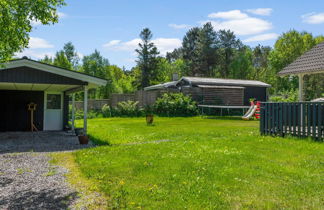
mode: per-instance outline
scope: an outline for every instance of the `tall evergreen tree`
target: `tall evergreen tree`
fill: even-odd
[[[229,30],[221,30],[218,32],[220,43],[220,49],[219,72],[221,77],[224,78],[228,78],[228,77],[230,73],[230,66],[234,58],[235,52],[235,51],[239,49],[243,46],[240,40],[236,38],[235,33]]]
[[[72,42],[67,42],[69,43],[64,44],[63,50],[65,54],[66,57],[71,64],[72,64],[74,70],[75,69],[76,71],[78,63],[80,58],[79,57]]]
[[[218,40],[217,34],[214,30],[212,24],[209,22],[204,25],[199,32],[197,48],[197,63],[198,71],[200,75],[209,76],[214,76],[214,71],[218,56],[217,53],[219,41]]]
[[[175,61],[179,59],[182,59],[183,55],[183,50],[180,46],[180,48],[175,49],[171,52],[167,52],[166,57],[166,58],[170,63]]]
[[[253,69],[251,73],[250,71],[250,79],[266,81],[266,76],[268,68],[269,58],[268,60],[271,51],[271,47],[267,46],[261,46],[260,44],[253,48],[253,56],[252,63],[254,68]]]
[[[146,87],[150,85],[150,81],[153,80],[156,74],[155,70],[158,62],[157,57],[159,54],[159,52],[154,44],[151,40],[153,35],[152,36],[152,32],[148,28],[144,28],[140,34],[140,37],[143,43],[139,43],[139,49],[134,50],[138,53],[138,57],[137,64],[141,71],[141,83],[140,87],[142,88]]]
[[[253,66],[252,62],[253,58],[252,50],[247,46],[245,46],[240,49],[240,50],[235,51],[235,54],[233,60],[230,65],[230,71],[229,78],[238,79],[249,79],[251,72],[253,72]]]
[[[183,39],[182,44],[182,55],[188,69],[187,72],[188,72],[188,76],[194,76],[198,74],[199,74],[198,59],[198,52],[197,54],[199,36],[200,32],[200,28],[198,27],[194,27],[187,32]]]

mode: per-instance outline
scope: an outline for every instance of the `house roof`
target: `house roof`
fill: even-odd
[[[221,89],[245,89],[245,87],[237,86],[222,86],[206,85],[198,85],[198,87],[202,88],[206,88]]]
[[[298,58],[292,63],[287,66],[281,71],[278,74],[282,76],[286,75],[297,74],[308,74],[324,72],[324,42],[322,42],[311,49]]]
[[[248,80],[228,79],[212,78],[192,77],[183,77],[179,80],[181,81],[182,80],[186,81],[192,85],[209,85],[234,86],[246,86],[265,87],[272,87],[268,84],[260,81],[252,80]]]
[[[173,82],[168,82],[164,83],[151,86],[147,87],[144,88],[145,91],[150,90],[155,90],[169,88],[176,87],[176,86],[178,83],[178,81],[171,81]]]
[[[247,86],[260,87],[272,87],[268,84],[263,82],[252,80],[248,80],[226,79],[213,78],[191,77],[183,77],[178,81],[174,81],[156,85],[150,86],[143,89],[146,91],[151,90],[155,90],[169,88],[174,88],[178,86],[183,81],[185,81],[192,85],[197,86],[203,88],[243,88]]]
[[[317,98],[312,100],[310,101],[312,102],[324,102],[324,98]]]
[[[0,67],[0,71],[3,70],[16,68],[21,67],[29,67],[38,70],[58,75],[70,78],[84,82],[88,83],[88,87],[92,88],[105,85],[107,84],[107,80],[93,76],[84,73],[73,71],[67,69],[52,65],[39,62],[39,61],[32,60],[27,58],[21,58],[23,59],[18,59],[12,60],[6,63],[3,63],[3,66]]]

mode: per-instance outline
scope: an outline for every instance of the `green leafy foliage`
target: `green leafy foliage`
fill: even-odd
[[[270,102],[297,102],[298,100],[298,92],[299,91],[291,89],[293,90],[287,91],[283,91],[279,92],[279,94],[278,95],[274,95],[269,98]]]
[[[6,61],[12,57],[14,53],[21,51],[28,46],[29,40],[29,34],[32,30],[32,22],[37,21],[41,23],[46,25],[51,24],[58,22],[57,8],[65,5],[64,0],[49,0],[45,1],[25,0],[0,0],[0,27],[1,31],[0,36],[0,62]]]
[[[109,105],[105,104],[105,106],[104,104],[101,110],[101,111],[103,115],[103,117],[108,118],[106,117],[111,117],[112,115],[112,111]]]
[[[184,76],[201,76],[240,79],[256,80],[263,81],[272,85],[269,89],[269,94],[274,96],[272,100],[281,100],[276,96],[284,95],[288,91],[295,91],[298,87],[298,78],[294,76],[280,78],[277,73],[305,52],[324,40],[323,36],[316,37],[309,33],[292,30],[282,34],[278,39],[273,49],[270,47],[258,45],[252,48],[243,44],[232,31],[214,31],[209,23],[200,27],[196,27],[189,30],[183,38],[182,46],[169,53],[164,57],[160,56],[152,40],[152,32],[147,28],[142,31],[140,35],[142,40],[137,50],[138,56],[137,65],[128,71],[115,65],[110,65],[108,59],[104,58],[97,50],[93,53],[83,58],[83,63],[79,64],[76,50],[71,42],[66,43],[62,50],[56,53],[54,59],[47,56],[41,61],[46,63],[58,65],[58,66],[79,71],[108,80],[107,86],[88,91],[90,99],[110,98],[112,93],[132,93],[146,86],[167,82],[172,80],[172,75],[176,73],[179,77]],[[304,75],[305,89],[305,99],[309,100],[320,97],[324,91],[324,74]],[[77,94],[76,99],[83,100],[82,94]],[[284,96],[282,100],[286,100]]]
[[[155,103],[154,106],[155,113],[161,116],[194,116],[198,114],[198,110],[197,107],[196,102],[192,101],[191,97],[185,95],[181,93],[166,93],[161,96],[163,97],[158,98]]]
[[[55,56],[53,61],[53,65],[67,69],[72,70],[73,68],[72,64],[70,62],[64,52],[65,51],[61,51],[57,52]]]
[[[275,43],[274,48],[271,52],[269,56],[269,73],[268,73],[265,81],[269,82],[273,87],[270,92],[276,94],[281,91],[285,91],[298,88],[298,76],[287,76],[282,78],[277,75],[278,72],[291,63],[300,56],[308,50],[309,50],[317,44],[322,41],[324,41],[324,37],[322,36],[314,37],[311,33],[303,32],[299,32],[295,30],[292,30],[282,34]],[[311,100],[313,96],[320,95],[324,90],[323,81],[323,76],[318,77],[318,75],[312,75],[305,78],[305,83],[308,87],[305,95],[307,100]],[[319,94],[309,94],[313,92],[317,93]],[[317,86],[321,91],[316,90]]]
[[[116,108],[114,109],[113,110],[113,114],[111,115],[115,116],[130,117],[134,117],[143,116],[143,109],[139,108],[138,103],[140,102],[136,101],[132,101],[128,100],[130,101],[126,101],[120,102],[118,103]]]
[[[87,114],[87,118],[90,119],[103,117],[103,115],[100,111],[96,110],[88,110]],[[75,115],[75,119],[82,119],[84,118],[84,114],[83,110],[76,110]]]

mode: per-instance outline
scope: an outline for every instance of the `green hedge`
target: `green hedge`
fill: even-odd
[[[190,96],[187,96],[181,93],[165,93],[161,97],[157,99],[153,107],[154,107],[154,113],[155,113],[160,116],[166,116],[170,117],[175,116],[194,116],[198,114],[198,110],[196,102],[193,101]]]

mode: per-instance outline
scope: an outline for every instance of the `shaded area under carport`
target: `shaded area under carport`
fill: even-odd
[[[77,136],[70,132],[58,131],[44,131],[40,132],[0,132],[0,154],[6,153],[21,152],[31,152],[29,151],[38,152],[52,152],[71,151],[90,147],[94,146],[90,141],[88,145],[80,145]]]

